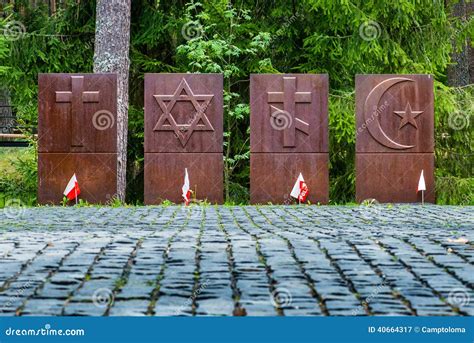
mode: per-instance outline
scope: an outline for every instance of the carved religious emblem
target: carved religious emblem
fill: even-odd
[[[409,102],[408,101],[404,111],[395,111],[393,112],[401,118],[402,118],[401,122],[400,123],[399,130],[403,128],[404,126],[408,124],[412,125],[415,129],[419,129],[415,120],[419,115],[423,113],[423,111],[413,111]]]
[[[184,78],[183,78],[172,95],[154,95],[154,97],[163,112],[153,130],[156,131],[174,131],[182,146],[185,147],[190,138],[195,131],[215,131],[205,112],[214,96],[213,94],[194,94],[194,93]],[[189,123],[180,123],[178,124],[172,114],[173,109],[177,102],[186,102],[191,102],[195,111]]]
[[[382,128],[378,118],[378,104],[383,95],[392,87],[397,84],[404,82],[415,82],[411,79],[402,77],[394,77],[385,80],[376,85],[367,96],[364,106],[364,121],[370,135],[379,143],[384,146],[392,149],[401,150],[407,149],[415,147],[414,145],[407,145],[401,144],[390,138]],[[413,111],[410,104],[408,102],[404,111],[394,111],[395,114],[402,118],[399,128],[399,130],[409,123],[417,129],[418,129],[415,118],[420,115],[424,111]]]
[[[84,76],[71,76],[71,91],[56,91],[55,94],[57,103],[71,103],[71,132],[72,130],[71,139],[71,146],[76,147],[83,147],[83,133],[84,103],[99,103],[99,91],[84,91]]]
[[[312,103],[312,92],[300,92],[296,91],[296,77],[283,77],[283,92],[267,92],[268,99],[267,100],[268,103],[283,103],[283,109],[273,105],[270,105],[271,109],[271,115],[273,120],[283,120],[285,121],[283,129],[283,147],[295,147],[296,129],[307,135],[309,134],[309,124],[301,119],[296,117],[296,103]]]

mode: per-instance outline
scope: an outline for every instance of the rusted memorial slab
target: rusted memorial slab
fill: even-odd
[[[425,201],[434,202],[435,198],[434,187],[434,121],[433,78],[429,75],[356,75],[356,199],[360,202],[367,199],[375,199],[380,202],[421,202],[421,192],[416,192],[421,171],[423,170],[426,183]]]
[[[312,203],[327,203],[329,190],[328,164],[328,76],[317,74],[253,74],[250,79],[251,132],[250,139],[251,149],[250,168],[250,197],[251,203],[286,203],[290,200],[289,195],[300,172],[302,174],[309,189],[308,201]]]
[[[75,173],[81,190],[80,198],[92,203],[105,203],[116,195],[117,147],[116,141],[117,83],[115,74],[40,74],[38,82],[39,87],[38,148],[38,203],[43,204],[59,204],[63,198],[63,192],[71,176]]]
[[[175,203],[183,202],[181,189],[184,182],[185,169],[187,168],[193,198],[200,200],[206,200],[212,203],[223,203],[223,76],[219,74],[145,74],[145,157],[144,184],[145,192],[144,196],[145,204],[159,204],[165,200],[169,200]]]

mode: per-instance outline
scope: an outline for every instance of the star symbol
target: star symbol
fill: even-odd
[[[393,112],[403,119],[401,121],[400,123],[399,130],[405,126],[405,125],[410,124],[417,129],[418,129],[417,122],[416,124],[415,118],[419,116],[424,111],[413,111],[409,102],[408,101],[404,111],[395,111]]]
[[[153,130],[154,131],[174,131],[182,146],[185,147],[194,131],[214,131],[213,127],[205,113],[214,95],[212,94],[204,95],[194,94],[187,81],[183,78],[173,94],[171,95],[153,95],[157,102],[163,112]],[[186,124],[177,124],[171,113],[175,104],[179,101],[186,101],[191,102],[195,110],[195,112],[190,122]]]

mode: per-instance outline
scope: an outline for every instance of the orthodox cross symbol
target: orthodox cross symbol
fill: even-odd
[[[309,124],[296,117],[295,113],[296,103],[312,103],[312,96],[311,92],[300,92],[296,91],[296,77],[283,77],[283,92],[267,92],[268,98],[267,103],[283,103],[283,110],[270,104],[271,110],[271,114],[273,118],[277,117],[279,113],[288,116],[285,121],[287,122],[283,130],[283,147],[295,147],[295,143],[296,129],[307,135],[309,134]]]
[[[214,131],[214,129],[205,113],[214,95],[210,94],[205,95],[201,94],[194,94],[187,81],[183,78],[172,95],[153,95],[161,109],[163,113],[159,119],[153,130],[156,131],[173,131],[184,148],[195,130],[196,131]],[[179,101],[188,101],[193,105],[195,112],[190,122],[186,124],[178,124],[171,113],[175,104]]]
[[[395,111],[393,112],[401,118],[402,118],[401,122],[400,123],[399,130],[408,124],[412,125],[416,129],[418,129],[417,122],[416,124],[415,118],[419,116],[424,111],[413,111],[409,102],[408,101],[404,111]]]
[[[72,133],[71,138],[71,146],[76,147],[83,147],[83,137],[84,103],[99,103],[99,91],[84,91],[84,76],[71,76],[71,91],[56,91],[56,103],[71,103],[71,129]]]

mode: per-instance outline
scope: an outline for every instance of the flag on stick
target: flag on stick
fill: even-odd
[[[182,188],[182,195],[184,199],[186,207],[188,204],[189,206],[191,192],[190,189],[189,175],[188,174],[187,168],[185,168],[185,171],[184,184]]]
[[[422,191],[422,204],[424,204],[424,191],[426,190],[426,186],[424,176],[424,171],[422,170],[420,175],[417,192]]]
[[[309,190],[306,184],[302,175],[302,173],[300,173],[292,190],[290,194],[291,196],[292,197],[298,199],[299,202],[305,202],[307,197],[309,193]]]
[[[66,188],[63,193],[67,198],[69,200],[76,200],[76,205],[77,203],[77,198],[80,194],[80,190],[77,179],[75,174],[74,173],[67,185]]]

